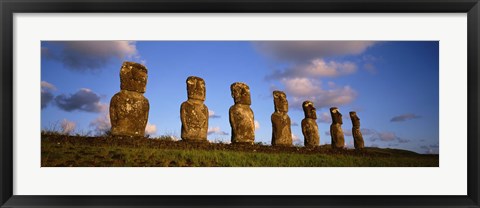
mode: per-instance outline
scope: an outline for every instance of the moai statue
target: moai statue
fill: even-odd
[[[362,134],[360,130],[360,119],[354,111],[349,112],[353,127],[352,128],[352,133],[354,140],[354,145],[355,149],[363,149],[364,147],[364,142]]]
[[[342,119],[342,115],[339,111],[337,107],[331,107],[330,110],[332,119],[332,123],[330,127],[331,141],[332,148],[344,148],[345,144],[344,139],[344,134],[342,129],[341,126],[343,123]]]
[[[206,96],[206,91],[205,82],[202,78],[191,76],[186,79],[188,97],[187,101],[183,102],[180,109],[180,116],[182,125],[181,130],[181,137],[183,141],[205,142],[207,141],[208,121],[209,116],[207,107],[204,103]]]
[[[229,112],[229,117],[230,125],[232,130],[231,141],[233,143],[242,143],[253,144],[255,137],[255,132],[254,115],[252,109],[250,108],[251,100],[249,86],[244,83],[236,82],[231,85],[231,94],[234,100],[235,104],[230,107]]]
[[[120,88],[122,89],[111,98],[109,111],[111,124],[111,134],[117,136],[139,136],[143,137],[145,133],[145,129],[147,124],[149,111],[149,103],[148,99],[144,97],[143,93],[146,91],[147,78],[147,69],[144,65],[132,62],[124,62],[120,71]]]
[[[273,94],[274,100],[275,112],[271,115],[272,127],[272,146],[292,146],[291,120],[287,113],[288,111],[288,102],[286,98],[286,94],[281,91],[274,91]]]
[[[305,116],[301,123],[302,131],[302,132],[304,136],[304,146],[309,148],[318,146],[320,141],[320,138],[318,130],[318,126],[316,122],[317,117],[315,108],[313,102],[309,101],[305,101],[302,105]]]

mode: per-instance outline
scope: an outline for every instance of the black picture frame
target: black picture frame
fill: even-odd
[[[479,133],[480,129],[478,125],[479,111],[479,44],[479,22],[480,5],[478,0],[411,0],[407,1],[393,0],[280,0],[233,0],[229,1],[213,0],[94,0],[74,1],[60,0],[0,0],[1,21],[1,52],[0,56],[1,70],[0,111],[1,117],[0,140],[0,201],[1,207],[174,207],[359,207],[386,206],[405,207],[479,207],[479,163]],[[12,148],[13,140],[13,111],[15,107],[13,103],[13,19],[14,13],[158,13],[194,13],[201,12],[224,13],[334,13],[467,13],[468,37],[468,168],[468,194],[464,196],[339,196],[35,196],[13,195],[13,152]]]

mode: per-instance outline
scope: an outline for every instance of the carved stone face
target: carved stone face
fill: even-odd
[[[147,68],[143,65],[138,63],[132,62],[124,62],[122,65],[120,72],[121,90],[133,91],[141,93],[144,93],[146,90],[147,79],[148,77],[147,73]]]
[[[353,126],[360,126],[360,118],[357,116],[356,112],[353,111],[349,112],[349,113],[352,123]]]
[[[205,81],[201,78],[193,76],[189,76],[186,81],[187,85],[187,90],[189,100],[190,99],[205,101],[206,93]]]
[[[339,111],[337,107],[334,107],[330,108],[331,115],[333,123],[339,124],[343,124],[342,118],[342,114]]]
[[[359,119],[357,116],[355,111],[351,111],[350,113],[349,111],[350,118],[353,119]]]
[[[274,101],[275,111],[278,112],[288,112],[288,102],[286,98],[286,94],[284,92],[280,91],[274,91],[273,93]]]
[[[238,82],[231,84],[231,92],[232,96],[234,99],[235,104],[240,104],[251,105],[251,100],[249,86],[244,83]]]
[[[304,113],[306,118],[317,119],[316,110],[316,109],[313,104],[313,102],[309,101],[304,101],[302,105]]]

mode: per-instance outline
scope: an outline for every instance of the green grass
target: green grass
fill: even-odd
[[[41,161],[42,167],[168,167],[292,167],[438,167],[438,155],[424,155],[404,150],[393,149],[367,148],[361,152],[350,150],[333,151],[327,146],[310,151],[299,148],[280,149],[277,153],[271,147],[257,145],[240,149],[241,151],[229,149],[229,144],[207,144],[198,149],[187,145],[181,145],[177,142],[166,139],[150,139],[126,140],[111,138],[97,138],[71,137],[59,135],[42,135],[42,150]],[[297,150],[302,153],[294,152]]]

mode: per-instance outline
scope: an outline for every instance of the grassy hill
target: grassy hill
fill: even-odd
[[[311,149],[300,147],[275,147],[260,144],[250,145],[235,145],[219,143],[189,143],[181,141],[174,141],[167,137],[154,139],[144,138],[98,137],[67,136],[56,134],[42,133],[41,142],[41,167],[48,167],[185,167],[439,167],[439,155],[424,155],[409,151],[397,149],[387,149],[368,147],[361,151],[349,149],[341,150],[331,149],[329,145],[325,145]]]

